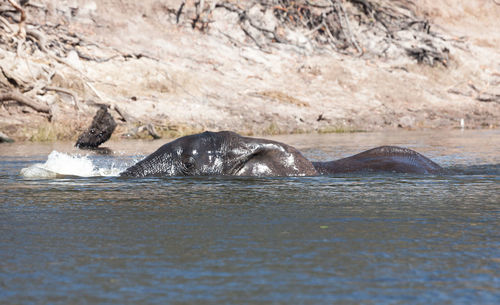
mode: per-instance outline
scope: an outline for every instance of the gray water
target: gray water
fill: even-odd
[[[404,145],[425,154],[453,172],[444,176],[385,174],[342,175],[326,177],[274,178],[193,177],[124,179],[117,177],[77,177],[26,179],[19,175],[21,169],[46,160],[52,149],[76,154],[70,143],[38,144],[9,144],[0,148],[0,304],[340,304],[499,304],[500,298],[500,131],[463,132],[450,132],[283,136],[274,138],[297,147],[312,159],[326,160],[346,156],[374,146],[386,144]],[[165,142],[114,142],[107,145],[116,152],[109,156],[91,154],[89,158],[101,165],[133,163],[137,156],[149,153]]]

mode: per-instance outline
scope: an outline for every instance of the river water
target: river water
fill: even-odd
[[[282,136],[272,138],[296,146],[310,159],[325,160],[347,156],[378,145],[401,145],[417,150],[451,170],[450,174],[440,176],[391,174],[345,175],[322,177],[276,178],[192,177],[126,179],[115,177],[118,172],[160,146],[166,141],[125,141],[106,144],[114,153],[110,155],[91,154],[75,150],[70,143],[32,144],[1,144],[0,149],[0,304],[358,304],[498,304],[500,299],[500,131],[450,131],[446,132],[409,132]],[[64,177],[32,173],[29,178],[20,174],[23,168],[31,168],[38,162],[40,167],[68,171]]]

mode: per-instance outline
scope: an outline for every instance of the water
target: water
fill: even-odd
[[[283,136],[276,139],[296,146],[309,157],[323,160],[347,155],[382,144],[403,145],[417,150],[456,172],[445,176],[430,176],[383,174],[287,178],[194,177],[125,179],[114,176],[122,169],[159,146],[162,142],[129,142],[108,144],[116,152],[109,156],[97,155],[79,156],[69,143],[41,144],[15,144],[0,147],[0,304],[257,304],[423,304],[499,304],[500,294],[500,131],[423,133],[370,133],[343,135]],[[91,169],[84,177],[68,176],[25,178],[20,175],[21,170],[37,163],[45,164],[53,150],[71,157],[59,156],[71,169],[74,161],[89,160]],[[88,171],[88,164],[78,171]]]

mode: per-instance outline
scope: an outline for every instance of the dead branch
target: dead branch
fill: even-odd
[[[26,23],[26,13],[25,11],[16,1],[12,0],[7,0],[19,13],[20,11],[20,19],[18,32],[15,34],[19,37],[24,40],[26,36],[25,21]]]
[[[339,19],[339,23],[341,24],[341,28],[345,37],[349,39],[351,43],[356,49],[360,55],[361,57],[363,54],[363,52],[356,41],[353,34],[352,33],[348,18],[344,8],[341,2],[337,0],[331,0],[333,5],[336,9],[335,10]],[[342,25],[342,18],[344,21],[344,25]]]
[[[68,95],[72,98],[74,102],[74,106],[76,110],[80,110],[79,105],[78,106],[79,101],[77,97],[76,93],[71,90],[59,87],[51,86],[44,86],[43,89],[47,91],[53,91],[63,93]]]
[[[243,9],[236,7],[230,3],[226,2],[216,3],[215,8],[223,8],[231,12],[237,13],[239,18],[239,25],[242,30],[260,49],[264,49],[264,46],[259,42],[245,25],[246,22],[253,28],[267,36],[271,35],[270,36],[273,41],[280,43],[284,42],[278,35],[275,30],[270,30],[260,26],[251,18],[249,16],[247,11]]]
[[[449,51],[447,50],[443,50],[443,53],[437,52],[437,51],[422,47],[418,48],[411,48],[411,47],[406,49],[407,54],[412,57],[416,59],[418,63],[427,63],[432,66],[433,66],[435,61],[441,62],[444,66],[447,66],[447,55]]]
[[[153,124],[149,123],[151,124],[147,124],[147,129],[149,134],[155,139],[160,139],[161,137],[156,131],[156,130]]]
[[[45,36],[42,32],[32,29],[27,29],[26,34],[28,38],[33,38],[38,44],[39,49],[44,52],[47,53],[49,52],[47,48],[46,47],[46,40]]]
[[[500,103],[500,94],[494,94],[485,92],[486,93],[477,94],[479,95],[475,98],[479,101],[482,102],[493,102]]]
[[[203,14],[204,4],[204,0],[200,0],[195,2],[195,16],[193,20],[192,21],[192,27],[195,28],[198,21],[202,18],[201,15]],[[201,29],[202,31],[205,29],[205,25],[202,20],[201,23]]]
[[[0,21],[5,27],[9,33],[13,33],[15,31],[12,28],[10,23],[2,16],[0,16]]]
[[[150,135],[154,138],[152,139],[160,139],[161,137],[156,131],[156,130],[153,124],[150,123],[139,127],[138,126],[137,133],[144,131],[145,129],[148,133]]]
[[[180,18],[180,17],[182,13],[183,9],[185,5],[185,1],[183,1],[178,9],[176,13],[176,22],[178,25]]]
[[[132,132],[135,135],[144,131],[147,131],[149,135],[153,137],[153,139],[161,139],[161,136],[157,133],[153,124],[149,123],[150,124],[143,125],[133,129]]]
[[[49,57],[59,62],[60,63],[65,65],[75,70],[81,74],[83,74],[80,70],[75,67],[74,67],[64,59],[57,56],[53,54],[52,53],[51,51],[47,49],[46,44],[46,40],[45,36],[42,32],[32,29],[28,29],[26,33],[30,37],[34,38],[38,43],[40,50],[47,54]]]
[[[0,71],[7,81],[8,81],[8,86],[22,89],[30,88],[30,86],[23,78],[23,77],[12,71],[7,71],[9,70],[4,69],[4,67],[0,66]],[[33,87],[32,85],[31,88]]]
[[[2,102],[11,100],[30,107],[39,112],[46,113],[50,113],[50,108],[46,105],[41,104],[24,95],[20,94],[21,93],[14,91],[10,91],[12,92],[2,93],[0,95],[0,101]]]
[[[46,47],[46,40],[45,36],[42,32],[32,29],[28,29],[26,34],[30,37],[34,38],[38,43],[39,48],[51,58],[62,64],[63,64],[75,70],[81,74],[83,74],[81,71],[74,67],[70,64],[64,59],[57,56],[51,53]]]
[[[122,55],[115,55],[105,58],[100,58],[92,56],[88,56],[77,49],[74,51],[76,51],[79,58],[89,61],[93,61],[99,63],[101,63],[106,62],[121,56]]]
[[[484,91],[487,87],[482,89],[478,89],[474,84],[470,83],[467,85],[477,94],[475,99],[481,102],[495,102],[500,103],[500,94],[496,94],[487,92]]]
[[[125,122],[131,123],[135,121],[136,120],[127,113],[127,112],[120,108],[119,108],[116,104],[111,106],[111,109],[116,111],[121,117]]]
[[[321,25],[323,26],[330,40],[328,41],[331,46],[333,50],[337,50],[337,48],[333,42],[335,39],[333,35],[330,30],[329,26],[326,23],[326,19],[324,19]]]

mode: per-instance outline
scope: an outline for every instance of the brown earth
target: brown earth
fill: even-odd
[[[0,65],[7,74],[26,84],[25,94],[50,107],[50,116],[14,102],[4,102],[0,107],[0,131],[18,140],[41,140],[74,139],[88,126],[97,109],[93,104],[100,103],[111,105],[119,126],[113,137],[141,137],[139,126],[152,123],[162,136],[174,136],[202,130],[231,130],[250,135],[307,132],[341,132],[358,130],[460,128],[462,119],[465,128],[498,128],[500,124],[500,8],[493,0],[471,0],[415,1],[417,16],[430,20],[432,30],[439,32],[449,51],[449,60],[446,65],[425,65],[408,56],[379,57],[367,53],[361,56],[330,51],[320,51],[275,43],[264,49],[259,47],[236,26],[237,14],[215,9],[208,30],[193,29],[189,21],[194,9],[193,2],[187,1],[181,21],[177,24],[175,14],[182,1],[130,0],[85,1],[81,0],[51,0],[42,5],[26,6],[28,28],[43,31],[49,38],[58,35],[58,40],[50,39],[47,45],[54,55],[65,60],[56,60],[35,47],[34,42],[14,51],[0,44]],[[70,89],[77,99],[76,104],[71,96],[48,87]],[[78,40],[73,50],[64,47],[64,43],[71,46],[72,40]],[[368,48],[368,43],[360,39],[361,46]]]

